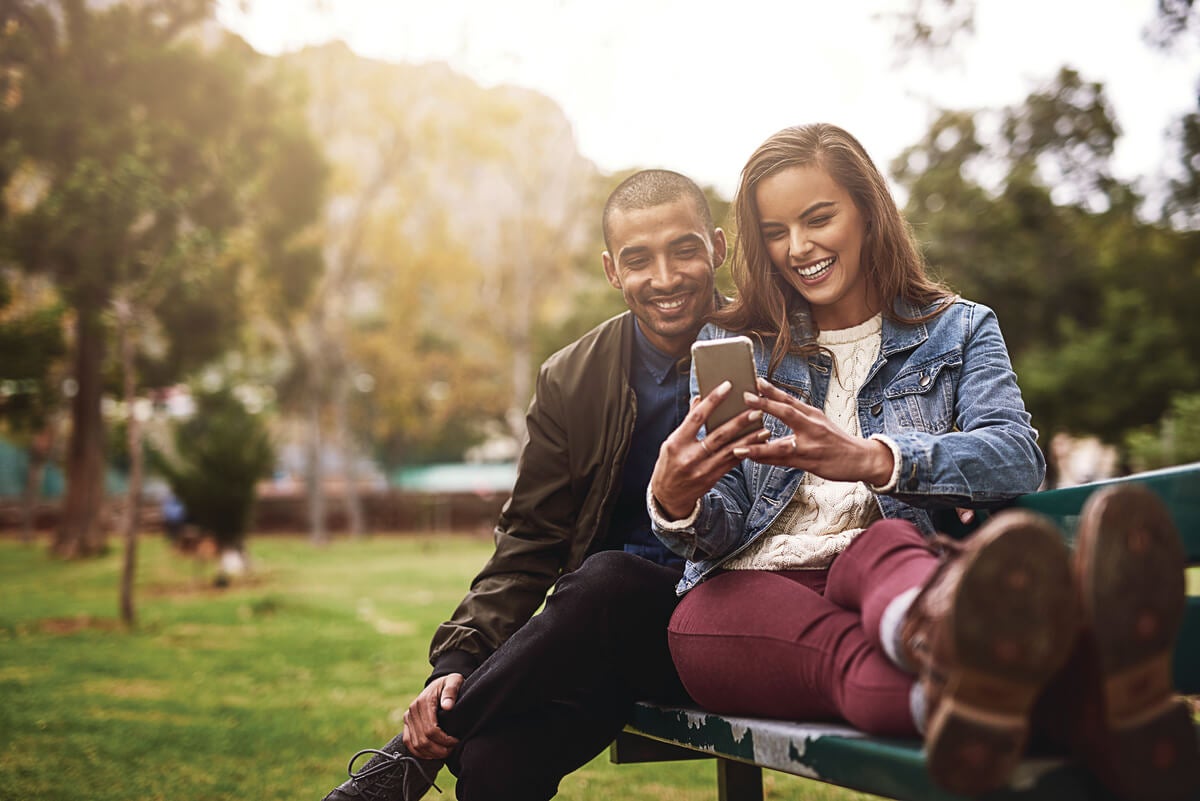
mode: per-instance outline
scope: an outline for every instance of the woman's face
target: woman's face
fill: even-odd
[[[860,259],[866,227],[862,216],[847,192],[823,169],[815,165],[786,168],[760,181],[754,193],[760,219],[760,233],[773,266],[809,303],[814,320],[822,331],[851,327],[865,321],[875,314],[874,293]]]

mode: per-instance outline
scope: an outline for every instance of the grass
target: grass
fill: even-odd
[[[316,801],[344,778],[345,761],[356,749],[384,744],[400,728],[402,711],[428,675],[426,652],[434,628],[450,614],[491,549],[489,538],[441,535],[382,537],[315,548],[299,537],[262,537],[251,541],[254,577],[221,591],[211,587],[211,566],[176,554],[152,535],[142,538],[137,594],[138,626],[128,631],[116,622],[120,549],[97,561],[61,562],[48,557],[44,542],[31,546],[0,538],[0,801],[218,801],[225,799]],[[562,783],[560,800],[701,801],[715,798],[715,766],[708,762],[613,766],[604,753]],[[764,779],[767,798],[845,801],[869,797],[770,771]],[[440,786],[452,797],[453,777],[443,770]]]

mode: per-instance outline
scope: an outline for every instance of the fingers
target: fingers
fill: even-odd
[[[462,676],[457,673],[450,676],[439,678],[426,687],[413,701],[405,712],[403,738],[405,745],[413,755],[428,759],[444,759],[458,743],[457,739],[445,732],[438,726],[437,711],[440,701],[444,700],[444,693],[450,688],[452,704],[462,683]]]
[[[809,420],[814,408],[793,397],[782,390],[760,379],[760,390],[765,386],[771,389],[762,391],[758,397],[747,392],[744,399],[748,407],[758,409],[777,418],[794,430]]]
[[[747,459],[764,464],[783,465],[789,465],[794,462],[797,454],[797,442],[794,434],[768,441],[742,444],[732,450],[734,455],[741,459]]]
[[[964,524],[969,524],[975,519],[975,514],[973,510],[965,508],[957,508],[956,512],[960,520]]]
[[[695,440],[700,430],[711,413],[732,390],[732,384],[728,381],[724,381],[705,396],[697,401],[693,401],[691,407],[682,424],[676,429],[676,433],[689,440]]]

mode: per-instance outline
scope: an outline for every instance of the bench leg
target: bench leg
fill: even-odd
[[[763,797],[762,771],[761,767],[718,757],[717,761],[718,795],[719,801],[762,801]]]

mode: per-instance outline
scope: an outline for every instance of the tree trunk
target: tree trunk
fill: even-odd
[[[310,388],[308,401],[309,409],[308,456],[308,467],[306,476],[310,531],[310,540],[313,544],[322,545],[327,542],[327,534],[325,526],[325,516],[324,474],[322,459],[322,437],[319,395],[315,388]]]
[[[76,393],[72,399],[72,424],[67,454],[66,475],[66,490],[60,524],[51,550],[60,557],[71,558],[98,555],[106,549],[106,530],[102,516],[104,501],[104,456],[103,423],[101,415],[101,369],[104,347],[103,333],[98,309],[90,304],[80,304],[76,319],[75,364],[74,377],[77,383]]]
[[[350,382],[343,376],[334,393],[334,419],[337,439],[343,465],[343,494],[350,536],[356,539],[364,537],[366,533],[361,497],[358,490],[357,461],[358,452],[349,429],[348,417],[349,393]]]
[[[120,590],[120,618],[127,625],[132,626],[136,619],[134,591],[137,557],[137,542],[140,520],[143,462],[140,424],[135,411],[136,389],[133,333],[130,329],[129,320],[124,320],[121,326],[120,341],[125,401],[127,412],[127,440],[130,456],[130,470],[124,524],[124,556]]]
[[[36,508],[39,499],[46,466],[53,447],[55,425],[51,421],[45,428],[34,435],[27,453],[29,461],[25,484],[22,494],[22,512],[21,543],[31,543],[35,540]]]

